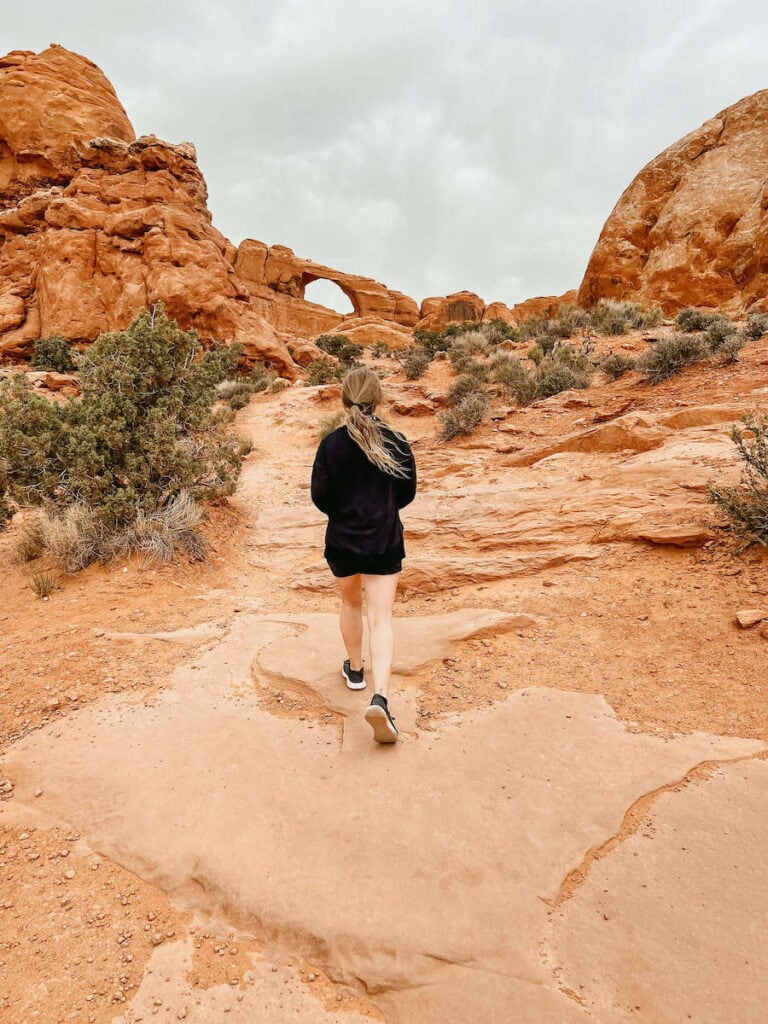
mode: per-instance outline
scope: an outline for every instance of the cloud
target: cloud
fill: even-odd
[[[71,0],[65,6],[41,0],[32,8],[16,5],[3,15],[5,48],[41,49],[54,39],[92,58],[112,80],[137,130],[196,144],[216,225],[236,242],[246,236],[289,245],[305,257],[378,279],[417,298],[470,288],[488,300],[516,301],[577,286],[605,218],[636,172],[662,149],[732,102],[766,85],[762,47],[768,12],[761,3],[718,0],[649,0],[643,5],[558,0],[458,3],[451,0],[391,1],[385,5],[357,0],[224,0],[218,6],[196,0],[110,5]]]

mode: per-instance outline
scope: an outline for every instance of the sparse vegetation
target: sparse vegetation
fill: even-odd
[[[23,563],[35,560],[43,554],[45,546],[40,527],[39,521],[24,524],[14,547],[14,556],[16,561]]]
[[[635,368],[635,360],[628,356],[618,353],[612,352],[599,362],[599,369],[607,375],[610,379],[615,381],[631,370]]]
[[[763,336],[768,330],[768,314],[754,313],[750,313],[747,317],[747,321],[744,330],[745,337],[749,340],[757,340]]]
[[[127,330],[101,335],[80,360],[81,396],[56,405],[33,392],[22,373],[0,385],[0,486],[17,505],[44,507],[41,532],[45,547],[69,566],[83,567],[95,558],[106,559],[115,545],[125,547],[133,537],[138,550],[147,532],[172,534],[190,551],[200,551],[202,542],[191,537],[195,526],[177,526],[202,514],[196,504],[232,494],[240,471],[243,441],[229,431],[216,410],[216,386],[232,372],[240,354],[236,348],[203,352],[195,331],[184,332],[158,308],[138,315]]]
[[[709,355],[710,351],[704,339],[690,334],[674,334],[657,342],[653,348],[643,354],[637,361],[637,368],[653,383],[658,383],[678,373],[685,367],[700,361]]]
[[[473,391],[462,398],[454,405],[448,409],[438,413],[437,417],[441,424],[440,437],[441,441],[447,441],[458,435],[470,435],[488,415],[490,410],[490,402],[486,395],[479,391]]]
[[[36,369],[46,369],[66,373],[75,369],[75,365],[70,344],[64,337],[53,335],[34,342],[30,365]]]
[[[306,382],[307,386],[315,386],[338,382],[344,376],[344,370],[337,361],[329,356],[322,356],[309,362],[307,366],[307,378]]]
[[[664,317],[660,307],[654,306],[647,309],[634,302],[608,299],[602,299],[589,311],[589,323],[597,333],[614,336],[625,334],[628,329],[646,329],[659,325]]]
[[[371,355],[375,358],[392,358],[393,352],[388,343],[382,340],[379,340],[370,347]]]
[[[337,359],[344,370],[350,369],[358,363],[363,351],[362,346],[351,342],[345,334],[335,334],[333,335],[322,335],[317,338],[315,343],[320,350]]]
[[[728,529],[745,540],[748,544],[757,543],[768,548],[768,416],[760,410],[742,417],[741,425],[735,424],[730,434],[744,466],[739,484],[735,486],[719,486],[710,481],[708,486],[709,500],[719,507],[728,519]]]
[[[680,311],[675,318],[675,325],[683,332],[694,332],[706,330],[714,320],[718,318],[719,314],[694,307],[689,307]]]
[[[450,406],[454,407],[462,402],[465,397],[472,394],[483,394],[483,384],[480,378],[471,374],[463,374],[457,377],[447,394],[447,400]]]
[[[429,366],[431,360],[428,352],[421,346],[415,345],[407,350],[402,362],[404,374],[407,379],[412,380],[420,378]]]
[[[38,573],[31,576],[29,582],[30,587],[35,594],[42,599],[48,597],[53,591],[57,585],[55,577],[48,573]]]

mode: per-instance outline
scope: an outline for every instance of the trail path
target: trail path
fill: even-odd
[[[618,572],[635,606],[687,575],[692,555],[676,547],[639,595],[632,542],[653,567],[661,541],[695,546],[706,543],[701,491],[714,466],[729,466],[727,427],[741,407],[724,403],[678,423],[655,416],[560,432],[572,440],[537,455],[529,432],[523,460],[501,430],[482,448],[448,450],[431,444],[432,420],[394,420],[413,439],[424,486],[404,517],[411,541],[398,616],[393,706],[403,741],[388,749],[374,745],[361,714],[370,695],[350,693],[342,684],[334,597],[320,559],[323,520],[307,499],[309,470],[316,442],[310,427],[327,409],[310,388],[249,405],[239,422],[254,442],[235,501],[247,523],[239,561],[204,595],[211,613],[194,628],[111,630],[106,638],[136,660],[173,641],[192,655],[179,661],[170,685],[151,699],[113,693],[16,741],[0,760],[0,775],[14,779],[13,799],[0,803],[0,826],[75,829],[84,849],[152,884],[211,929],[234,929],[245,956],[236,983],[193,986],[195,944],[188,933],[160,937],[134,992],[97,1018],[128,1024],[151,1019],[201,1022],[358,1021],[483,1024],[496,1021],[678,1024],[681,1020],[758,1024],[768,997],[764,834],[768,773],[760,731],[660,728],[620,719],[605,698],[612,690],[592,666],[641,690],[654,667],[641,638],[615,659],[592,648],[617,622],[610,614]],[[666,635],[663,671],[677,664],[674,607],[667,623],[650,623],[656,645]],[[740,668],[753,681],[761,650],[753,645]],[[643,704],[649,722],[665,712]]]

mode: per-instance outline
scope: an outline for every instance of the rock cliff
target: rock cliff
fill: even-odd
[[[633,299],[644,303],[659,302],[668,314],[690,305],[720,307],[733,311],[766,307],[768,280],[768,90],[763,90],[730,106],[660,154],[640,171],[616,204],[605,225],[591,257],[578,295],[579,304],[589,306],[601,298]]]

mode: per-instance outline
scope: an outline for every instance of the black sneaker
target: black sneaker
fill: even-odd
[[[386,697],[379,694],[374,694],[371,703],[365,712],[366,721],[372,726],[375,741],[379,743],[395,743],[399,734],[394,721],[389,711]]]
[[[365,688],[366,684],[364,677],[364,669],[356,670],[352,670],[350,666],[350,659],[344,661],[342,668],[342,676],[345,678],[347,687],[353,690],[360,690]]]

